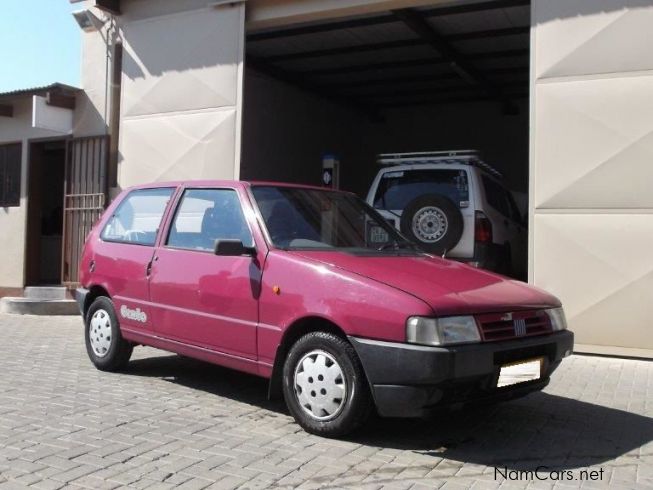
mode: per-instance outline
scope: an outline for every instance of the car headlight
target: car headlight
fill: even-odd
[[[561,308],[547,309],[546,312],[549,317],[553,331],[567,330],[567,324],[566,319],[563,308],[559,307]]]
[[[406,326],[406,332],[407,342],[411,343],[429,345],[445,345],[476,342],[480,342],[480,336],[476,322],[473,316],[457,316],[436,318],[420,317],[415,316],[408,319]]]

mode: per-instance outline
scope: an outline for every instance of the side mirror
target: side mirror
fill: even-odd
[[[238,239],[222,239],[216,241],[215,248],[215,255],[222,256],[247,256],[254,257],[256,252],[255,247],[247,247]]]

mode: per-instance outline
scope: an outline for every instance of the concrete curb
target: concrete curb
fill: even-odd
[[[75,300],[47,300],[19,297],[5,297],[0,299],[0,312],[4,313],[20,315],[79,315],[79,309]]]

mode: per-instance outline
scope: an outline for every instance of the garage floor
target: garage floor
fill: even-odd
[[[544,393],[483,410],[461,412],[432,421],[376,420],[349,441],[332,441],[305,434],[294,424],[281,403],[267,402],[265,380],[184,359],[149,348],[138,348],[126,374],[107,374],[96,371],[86,359],[80,318],[60,317],[0,317],[0,488],[20,488],[28,484],[38,488],[83,487],[97,489],[129,486],[136,488],[166,488],[179,485],[183,488],[455,488],[545,488],[574,486],[624,488],[653,488],[653,362],[576,356],[565,361]],[[494,470],[528,470],[545,466],[537,475],[546,480],[529,482],[526,475],[511,471],[507,482]],[[600,480],[592,482],[570,481],[556,482],[552,478],[579,478],[590,465]]]

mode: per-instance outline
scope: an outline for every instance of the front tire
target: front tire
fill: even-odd
[[[117,371],[123,369],[129,361],[133,350],[133,345],[122,338],[120,327],[113,303],[108,297],[98,297],[92,303],[85,317],[85,340],[88,356],[97,369],[104,371]]]
[[[331,333],[323,332],[311,332],[300,338],[292,347],[285,361],[283,371],[283,395],[289,410],[299,425],[307,432],[326,437],[340,437],[357,429],[369,418],[373,405],[368,384],[361,364],[352,346],[345,340]]]

